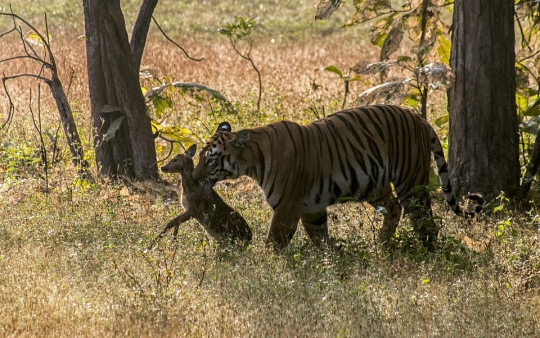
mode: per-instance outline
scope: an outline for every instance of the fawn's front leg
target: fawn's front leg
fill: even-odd
[[[187,211],[168,222],[166,226],[164,228],[154,240],[149,248],[152,248],[157,242],[168,231],[173,227],[175,227],[173,235],[176,240],[179,229],[180,224],[181,224],[187,221],[192,218],[192,214]]]

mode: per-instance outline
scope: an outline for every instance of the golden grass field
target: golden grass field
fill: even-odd
[[[32,78],[8,83],[15,102],[15,115],[9,129],[0,131],[0,336],[7,337],[353,337],[538,337],[540,333],[540,243],[538,207],[533,203],[526,210],[513,210],[505,202],[497,213],[469,223],[453,215],[436,191],[434,212],[442,226],[439,251],[427,255],[404,219],[396,237],[396,250],[389,254],[374,241],[381,217],[365,204],[344,204],[330,208],[330,231],[343,248],[337,252],[313,247],[300,228],[289,248],[279,253],[269,252],[263,243],[272,214],[256,184],[248,179],[219,183],[216,188],[224,200],[240,212],[251,226],[255,237],[249,248],[234,247],[223,249],[208,239],[195,220],[182,224],[177,243],[168,235],[153,250],[146,249],[165,223],[183,211],[173,192],[180,179],[172,173],[161,177],[172,185],[142,183],[134,185],[102,180],[92,183],[77,179],[60,127],[59,159],[46,174],[39,162],[39,137],[31,118],[41,112],[42,132],[55,134],[60,125],[55,106],[44,84],[38,111],[37,84]],[[199,82],[220,91],[235,105],[238,115],[210,115],[208,104],[185,97],[174,97],[174,106],[162,123],[187,128],[199,145],[222,120],[228,119],[235,128],[249,127],[287,118],[304,123],[339,109],[344,91],[337,75],[313,70],[331,65],[345,70],[362,60],[378,60],[378,50],[365,39],[366,28],[337,29],[345,21],[347,9],[329,22],[314,23],[314,3],[301,1],[286,5],[270,0],[251,3],[228,1],[161,2],[155,17],[192,56],[206,55],[203,63],[189,61],[152,26],[142,67],[162,80]],[[97,171],[93,160],[84,42],[76,38],[84,34],[81,4],[64,1],[43,4],[22,0],[12,8],[42,28],[42,10],[47,10],[55,55],[66,87],[73,69],[69,97],[94,175]],[[234,53],[226,38],[217,34],[218,26],[231,21],[234,15],[256,16],[261,28],[256,37],[252,55],[263,76],[262,113],[254,115],[257,87],[255,74],[248,64]],[[35,65],[18,62],[0,63],[0,73],[10,75],[35,70]],[[21,45],[16,39],[5,37],[0,42],[0,60],[17,54]],[[433,118],[445,113],[445,97],[435,95],[429,110]],[[350,100],[375,81],[369,78],[352,84]],[[138,2],[123,1],[129,28],[134,19]],[[0,91],[0,116],[4,122],[8,113],[7,97]],[[149,88],[158,84],[156,80],[144,79],[142,85]],[[167,154],[166,144],[159,144],[160,159]],[[11,23],[2,21],[0,27],[4,32]],[[51,156],[52,148],[48,136],[44,136]],[[29,88],[33,94],[31,110]]]

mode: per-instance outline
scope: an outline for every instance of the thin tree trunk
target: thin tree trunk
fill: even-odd
[[[455,84],[448,92],[448,104],[450,116],[449,147],[449,158],[450,174],[456,189],[461,195],[470,192],[480,192],[488,196],[496,196],[502,192],[511,197],[518,191],[520,173],[518,128],[516,115],[515,92],[514,13],[513,0],[494,1],[490,0],[455,0],[454,5],[452,44],[450,64],[455,77]]]
[[[59,113],[66,138],[71,152],[73,165],[75,166],[80,174],[87,175],[88,173],[88,164],[84,157],[84,152],[80,138],[75,123],[70,105],[60,80],[57,75],[56,70],[52,72],[51,79],[47,83],[56,102]]]

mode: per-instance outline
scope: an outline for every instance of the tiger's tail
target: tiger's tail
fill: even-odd
[[[472,218],[482,211],[484,203],[483,195],[476,193],[472,193],[468,194],[468,198],[476,203],[473,211],[464,211],[459,205],[454,195],[449,177],[447,163],[445,159],[443,150],[439,139],[434,130],[430,128],[431,147],[438,171],[439,178],[446,201],[454,213],[459,216],[467,218]]]

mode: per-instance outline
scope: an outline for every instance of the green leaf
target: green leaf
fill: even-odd
[[[115,135],[117,130],[120,128],[121,124],[125,117],[126,116],[121,116],[112,122],[104,136],[104,141],[108,142],[109,141],[114,138]]]
[[[250,36],[252,32],[252,30],[256,23],[254,18],[245,18],[238,15],[233,23],[230,23],[222,26],[218,31],[219,33],[228,37],[233,40],[241,40],[246,38]]]
[[[447,114],[443,116],[439,118],[437,118],[434,122],[437,127],[442,128],[442,125],[446,123],[448,123],[449,119],[449,115]]]
[[[524,115],[527,116],[536,116],[540,115],[540,97],[538,97],[529,105],[528,105],[524,112]]]
[[[343,77],[343,74],[341,70],[340,70],[336,67],[332,65],[331,66],[325,67],[323,70],[331,72],[336,74],[341,77]]]
[[[451,43],[447,36],[443,34],[438,32],[438,40],[437,53],[442,63],[449,64],[450,57]]]
[[[195,134],[189,129],[183,128],[176,126],[166,126],[161,129],[161,134],[168,139],[180,142],[185,145],[190,145],[197,142],[197,138]]]
[[[173,106],[172,100],[168,97],[163,97],[159,95],[156,95],[151,97],[152,103],[154,107],[155,114],[158,119],[162,117],[162,116],[168,108],[172,108]]]
[[[406,98],[403,103],[405,105],[412,107],[416,107],[420,104],[421,100],[421,94],[418,89],[413,87],[408,93],[407,97]]]
[[[399,56],[397,59],[397,64],[400,65],[402,63],[407,62],[411,62],[413,59],[411,57],[407,56]]]
[[[524,95],[518,91],[517,93],[516,91],[516,102],[518,113],[519,113],[521,117],[527,109],[528,107],[528,98]]]
[[[373,45],[377,46],[382,48],[385,40],[386,40],[388,34],[383,32],[378,35],[374,35],[370,40]]]

